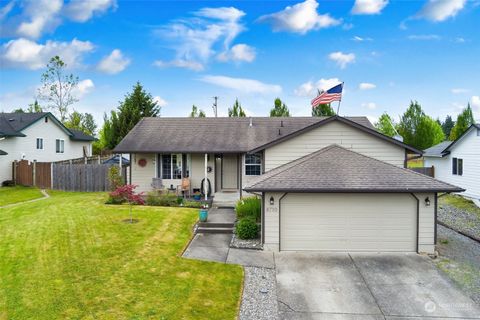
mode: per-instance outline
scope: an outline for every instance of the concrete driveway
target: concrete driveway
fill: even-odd
[[[297,253],[280,252],[275,254],[275,261],[277,285],[277,294],[281,319],[389,319],[444,318],[480,319],[480,308],[448,279],[438,271],[429,258],[415,254]]]

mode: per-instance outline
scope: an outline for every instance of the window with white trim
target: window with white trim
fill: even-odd
[[[452,174],[455,175],[463,175],[463,159],[457,158],[452,158]]]
[[[162,179],[182,179],[182,154],[161,154],[161,175]]]
[[[250,176],[254,176],[261,175],[261,155],[260,153],[256,153],[254,154],[246,154],[245,157],[245,175]]]
[[[37,138],[36,141],[36,149],[41,150],[43,150],[43,138]]]
[[[64,140],[62,139],[56,139],[56,153],[64,153]]]

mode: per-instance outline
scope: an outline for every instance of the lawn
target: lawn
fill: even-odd
[[[115,206],[103,204],[107,195],[100,193],[79,193],[51,192],[51,198],[42,201],[18,205],[0,210],[0,319],[216,319],[233,319],[237,315],[244,272],[240,266],[184,259],[178,256],[191,237],[193,225],[197,218],[197,210],[180,208],[152,207],[134,207],[134,218],[139,219],[138,223],[133,224],[122,222],[129,217],[128,206]]]
[[[457,195],[445,195],[441,197],[439,197],[439,202],[440,204],[444,204],[456,207],[457,209],[464,210],[468,212],[477,215],[480,219],[480,208],[478,207],[470,200]]]
[[[419,158],[417,159],[412,159],[407,161],[407,167],[410,168],[415,168],[424,167],[424,162],[423,158]]]
[[[16,187],[0,187],[0,206],[12,204],[33,199],[40,198],[43,196],[39,189],[30,187],[14,186]]]

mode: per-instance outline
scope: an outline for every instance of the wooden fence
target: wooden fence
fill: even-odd
[[[30,162],[24,160],[13,163],[13,174],[16,184],[28,186],[35,186],[40,188],[61,190],[68,191],[81,191],[86,192],[109,191],[110,189],[108,174],[110,168],[116,165],[108,164],[69,164]],[[122,167],[122,176],[126,184],[127,178],[128,172],[127,167]]]
[[[432,167],[422,167],[410,168],[410,170],[426,175],[431,177],[435,177],[435,171],[434,166],[430,166]]]

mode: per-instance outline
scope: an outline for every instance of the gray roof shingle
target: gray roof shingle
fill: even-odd
[[[344,148],[338,145],[331,145],[318,151],[271,170],[258,177],[243,189],[250,192],[263,191],[298,192],[427,192],[460,192],[465,190],[455,186],[412,171],[408,169],[398,167]]]
[[[250,152],[259,148],[263,148],[267,145],[277,142],[309,129],[317,125],[336,119],[347,122],[377,135],[394,143],[398,143],[407,148],[411,147],[378,133],[366,117],[350,117],[344,118],[333,116],[335,117],[267,117],[237,118],[233,117],[213,118],[143,118],[124,138],[115,148],[114,152],[133,153],[143,152],[150,153],[167,153],[171,152],[194,153],[214,152],[225,153]]]
[[[443,157],[445,154],[446,149],[452,144],[452,141],[444,141],[440,143],[429,148],[424,150],[424,156],[429,157]]]
[[[8,153],[2,150],[0,150],[0,155],[8,155]]]

